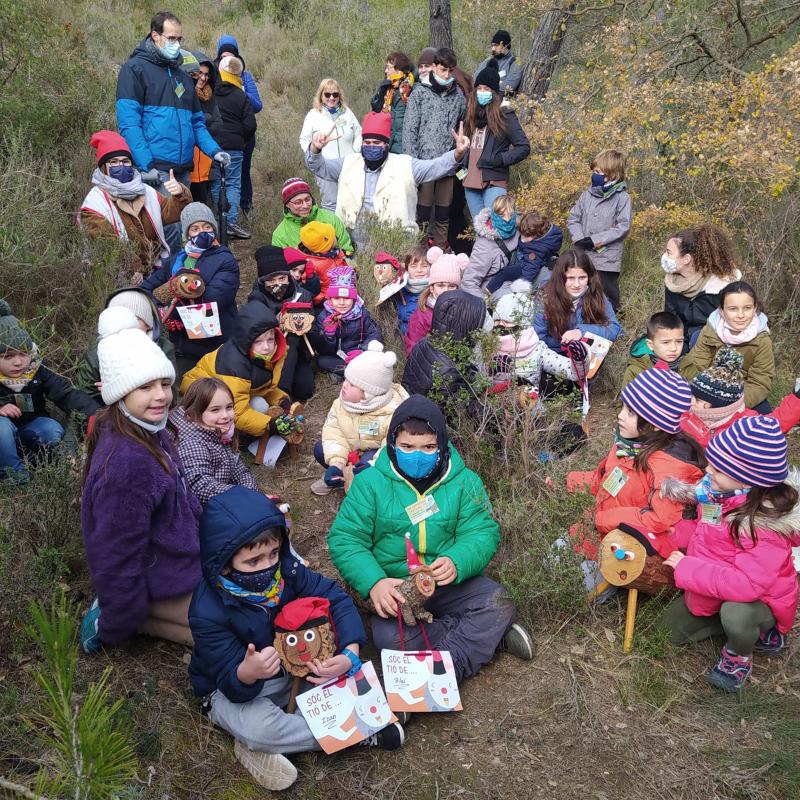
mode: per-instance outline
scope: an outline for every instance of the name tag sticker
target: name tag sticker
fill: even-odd
[[[722,508],[721,504],[713,503],[701,503],[701,521],[707,524],[720,525],[722,518]]]
[[[375,437],[379,430],[379,422],[374,420],[369,422],[360,422],[358,426],[358,431],[359,435]]]
[[[612,497],[616,497],[627,482],[627,478],[623,472],[619,467],[615,467],[602,483],[602,488],[606,490]]]
[[[458,180],[463,181],[465,177],[466,177],[468,173],[468,169],[460,168],[455,174],[455,176]]]
[[[13,396],[13,404],[24,413],[34,413],[33,397],[30,394],[24,393],[15,393]]]
[[[176,84],[175,89],[175,93],[178,98],[181,98],[185,92],[185,88],[183,84],[179,82],[179,83]]]
[[[421,500],[406,507],[405,510],[412,524],[417,524],[431,516],[439,512],[435,499],[432,495],[425,495]]]

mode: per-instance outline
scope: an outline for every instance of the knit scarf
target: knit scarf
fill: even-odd
[[[521,331],[518,335],[510,334],[500,336],[497,350],[498,354],[508,355],[518,359],[525,358],[530,355],[539,343],[540,339],[533,328],[528,328]]]
[[[615,430],[615,436],[616,454],[618,458],[634,458],[641,449],[643,445],[639,440],[622,437],[617,426]]]
[[[588,291],[588,284],[581,292],[577,297],[572,297],[572,305],[574,310],[577,310],[582,301],[583,298]]]
[[[745,409],[744,397],[741,397],[734,402],[726,406],[714,408],[700,409],[694,413],[708,428],[714,431],[721,427],[737,414]]]
[[[360,415],[375,412],[387,405],[392,400],[392,388],[390,387],[387,393],[373,396],[370,400],[366,398],[358,403],[352,403],[340,397],[340,401],[343,408],[351,414]]]
[[[197,96],[200,101],[204,102],[208,102],[213,96],[213,90],[210,84],[206,83],[203,87],[195,86]]]
[[[419,295],[429,286],[429,282],[428,278],[409,278],[405,288],[408,292],[415,295]]]
[[[31,362],[28,369],[21,375],[15,378],[9,377],[0,373],[0,385],[8,389],[13,392],[20,392],[26,387],[33,378],[41,365],[42,359],[35,344],[34,344],[30,352]]]
[[[392,74],[389,79],[391,83],[384,97],[384,102],[382,110],[385,113],[390,113],[394,92],[399,89],[401,101],[406,105],[407,101],[414,83],[414,75],[409,73],[398,72]]]
[[[361,317],[363,312],[364,302],[362,298],[358,296],[352,308],[348,312],[341,314],[334,309],[330,303],[330,301],[326,299],[323,305],[324,309],[334,318],[332,321],[336,323],[349,321],[357,319]]]
[[[275,607],[280,603],[282,594],[284,587],[284,580],[281,575],[279,566],[272,584],[264,592],[254,592],[243,588],[221,575],[217,577],[217,586],[231,595],[237,598],[251,603],[268,607]]]
[[[760,322],[757,313],[743,331],[737,332],[730,328],[722,314],[716,311],[709,319],[709,323],[711,323],[716,334],[724,344],[731,346],[735,346],[750,342],[757,336],[760,331]],[[713,319],[716,313],[717,318]]]
[[[91,180],[92,184],[109,194],[112,198],[130,201],[144,196],[146,190],[139,171],[134,169],[134,176],[132,180],[126,183],[121,183],[110,176],[103,173],[99,167],[93,171]]]
[[[707,277],[696,271],[692,271],[689,275],[684,275],[679,272],[671,273],[665,275],[665,285],[668,290],[676,294],[680,294],[688,299],[693,299],[702,292],[707,282]]]
[[[623,190],[627,188],[625,181],[614,181],[616,182],[607,183],[602,187],[603,199],[607,198],[616,192]]]
[[[220,68],[220,75],[221,79],[236,86],[240,89],[243,89],[243,81],[241,77]]]

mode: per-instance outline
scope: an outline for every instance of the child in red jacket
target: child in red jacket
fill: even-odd
[[[794,623],[798,599],[797,576],[792,557],[792,545],[800,544],[800,497],[795,486],[785,482],[789,475],[786,440],[776,419],[768,416],[748,416],[738,420],[711,439],[706,452],[709,464],[705,478],[697,487],[669,481],[663,490],[673,498],[698,502],[697,520],[681,520],[674,527],[675,550],[664,562],[674,569],[675,584],[685,592],[668,606],[662,620],[674,644],[696,642],[722,633],[728,638],[718,662],[707,677],[712,686],[731,692],[739,691],[752,671],[752,651],[775,655],[785,647],[786,635]]]

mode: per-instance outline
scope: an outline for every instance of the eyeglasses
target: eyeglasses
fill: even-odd
[[[172,44],[176,43],[180,44],[184,41],[182,36],[166,36],[163,34],[157,34],[168,42]]]
[[[324,98],[329,99],[338,99],[341,93],[337,92],[324,92],[323,94]]]
[[[110,159],[106,162],[109,166],[113,167],[118,166],[132,166],[132,161],[128,158],[120,157],[122,158],[114,158]]]
[[[297,198],[297,197],[290,199],[287,203],[287,205],[292,206],[300,206],[311,205],[313,201],[311,197],[307,196],[308,197]]]

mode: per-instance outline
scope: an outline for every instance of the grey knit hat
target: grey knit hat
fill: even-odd
[[[12,350],[25,353],[31,353],[35,347],[31,337],[11,311],[9,304],[4,300],[0,300],[0,353]]]
[[[184,240],[188,240],[188,230],[192,224],[201,221],[207,222],[213,226],[216,237],[219,235],[218,223],[212,211],[207,205],[197,202],[192,202],[182,210],[180,220]]]

